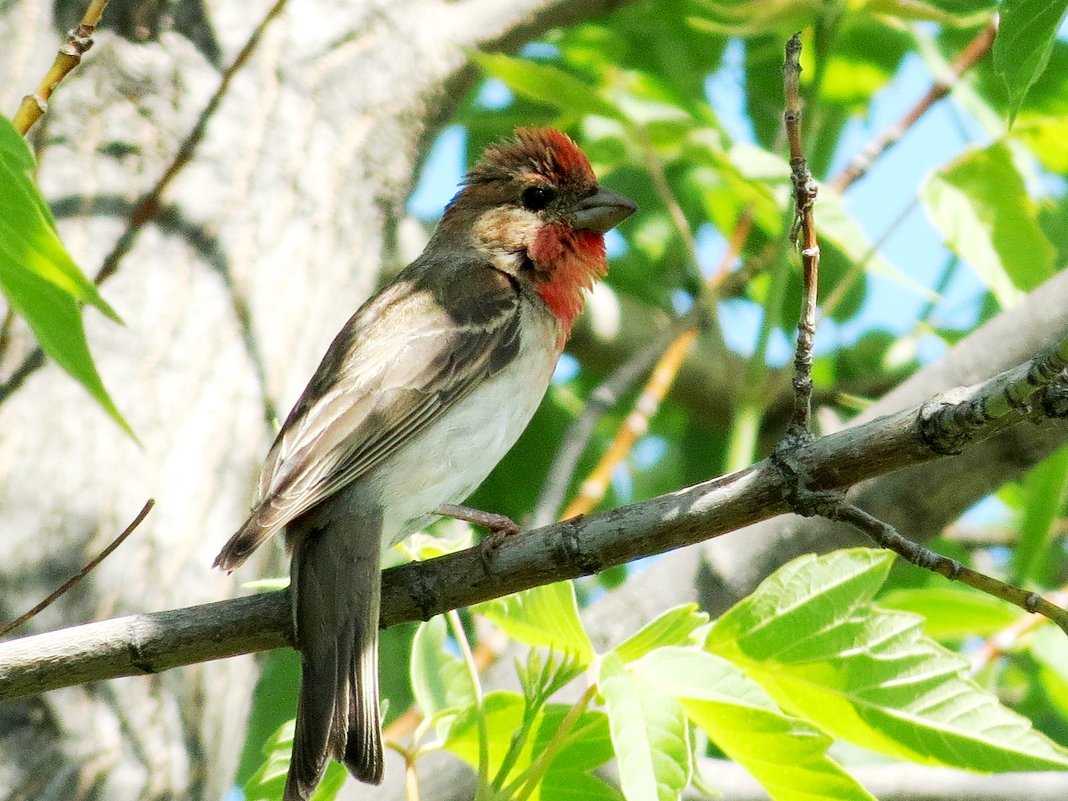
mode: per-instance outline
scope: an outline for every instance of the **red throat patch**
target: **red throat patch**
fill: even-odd
[[[536,291],[563,326],[563,340],[569,335],[574,321],[584,306],[584,291],[590,289],[595,281],[605,277],[607,268],[603,235],[592,230],[575,230],[562,224],[544,226],[538,233],[528,253],[536,269]]]

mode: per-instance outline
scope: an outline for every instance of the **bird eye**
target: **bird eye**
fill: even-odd
[[[557,194],[553,189],[543,186],[532,186],[524,190],[521,197],[521,200],[524,207],[532,211],[539,211],[543,209],[556,198]]]

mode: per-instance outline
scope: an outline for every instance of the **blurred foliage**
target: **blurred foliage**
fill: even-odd
[[[516,666],[521,692],[488,692],[480,706],[452,634],[441,619],[419,625],[382,642],[383,690],[396,712],[414,696],[425,716],[407,758],[444,747],[483,771],[482,799],[673,799],[694,782],[694,754],[724,755],[747,767],[774,799],[871,797],[826,750],[837,739],[893,758],[979,770],[1063,770],[1067,768],[1068,643],[1046,625],[971,676],[961,653],[1022,618],[1020,610],[865,549],[793,561],[715,622],[688,606],[668,611],[612,648],[591,643],[580,618],[580,607],[625,584],[632,568],[615,568],[587,581],[530,591],[471,611],[530,648]],[[774,434],[790,383],[783,369],[800,294],[799,259],[787,238],[792,218],[782,122],[782,45],[793,30],[803,31],[804,137],[811,169],[825,184],[916,101],[990,22],[996,4],[977,0],[876,0],[847,4],[789,0],[681,0],[634,3],[532,42],[521,54],[475,54],[485,77],[459,108],[468,162],[519,125],[554,125],[574,135],[606,185],[633,197],[640,209],[613,241],[608,290],[670,318],[698,302],[717,308],[716,337],[743,378],[723,387],[748,414],[710,421],[691,392],[670,394],[614,477],[603,506],[634,502],[715,476],[743,440],[748,462],[761,457],[775,436],[747,437],[742,421],[754,419]],[[823,252],[815,377],[818,396],[843,421],[1064,267],[1068,254],[1068,43],[1053,36],[1063,4],[1046,4],[1043,25],[1017,29],[1033,0],[1004,1],[1006,32],[945,101],[904,136],[918,137],[928,159],[906,187],[900,177],[914,166],[879,157],[869,175],[839,193],[823,185],[816,214]],[[1068,458],[1063,450],[988,500],[932,544],[948,556],[1036,590],[1047,591],[1068,580],[1065,547]],[[558,444],[604,376],[580,364],[560,372],[528,431],[471,500],[472,505],[529,520]],[[732,269],[753,270],[749,281],[724,305],[705,286],[742,216],[754,224]],[[638,393],[633,389],[599,422],[567,487],[572,497],[629,413]],[[292,673],[271,668],[256,708],[294,694]],[[619,756],[619,790],[590,771]],[[255,749],[277,723],[278,710],[255,718]],[[555,703],[552,692],[569,683],[580,686],[571,704]]]

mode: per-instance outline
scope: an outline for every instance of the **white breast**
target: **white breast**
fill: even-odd
[[[461,503],[474,491],[518,439],[542,400],[559,356],[557,348],[558,324],[547,310],[524,302],[522,308],[521,339],[519,353],[512,363],[460,400],[427,429],[376,468],[371,478],[383,505],[383,542],[387,547],[398,542],[424,525],[433,517],[432,510],[444,503]]]

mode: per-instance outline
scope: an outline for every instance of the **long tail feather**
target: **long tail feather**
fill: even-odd
[[[362,781],[380,783],[383,769],[378,690],[377,637],[379,608],[381,519],[363,504],[355,503],[344,492],[290,524],[289,533],[295,545],[291,571],[295,625],[302,661],[302,680],[298,706],[292,759],[284,797],[286,801],[305,801],[317,785],[330,755],[342,762]]]

